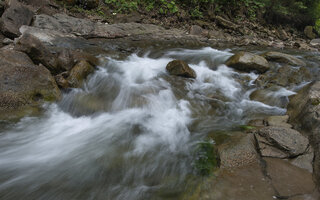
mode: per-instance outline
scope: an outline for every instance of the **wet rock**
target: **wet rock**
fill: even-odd
[[[214,176],[207,178],[202,185],[199,186],[192,195],[191,197],[185,197],[182,199],[191,200],[252,200],[272,200],[276,195],[276,191],[274,191],[273,187],[269,179],[264,176],[262,167],[258,163],[254,163],[243,167],[237,168],[230,170],[225,169],[219,171],[219,173]]]
[[[61,73],[55,76],[55,79],[58,86],[63,89],[69,88],[69,81],[68,83],[67,79],[69,75],[69,72],[65,72]]]
[[[254,136],[253,134],[245,134],[239,133],[235,135],[234,135],[229,142],[223,144],[218,147],[218,151],[220,158],[220,168],[231,168],[240,167],[251,164],[252,163],[258,162],[259,158],[258,154],[257,154],[255,141]]]
[[[288,92],[281,93],[281,88],[279,87],[274,86],[269,88],[256,90],[250,94],[250,100],[258,101],[271,106],[275,106],[283,108],[286,108],[289,102],[289,100],[287,96],[295,94],[292,92],[288,93]]]
[[[287,115],[283,115],[285,116],[270,116],[265,119],[265,121],[267,125],[267,126],[282,127],[288,128],[292,128],[292,125],[288,123],[287,123],[289,119],[289,116]]]
[[[313,27],[311,26],[306,26],[304,30],[304,32],[305,36],[309,38],[310,39],[315,39],[316,36],[314,32],[313,31]]]
[[[313,76],[306,67],[295,68],[288,65],[284,65],[276,70],[277,71],[269,71],[266,73],[258,77],[255,82],[256,83],[258,87],[266,88],[270,88],[270,90],[273,90],[273,88],[278,88],[275,85],[283,87],[293,86],[298,85],[307,81],[311,81],[314,77]]]
[[[9,117],[8,112],[26,109],[27,107],[40,105],[41,102],[46,101],[53,101],[59,99],[61,94],[58,88],[54,79],[46,68],[40,65],[41,66],[34,65],[28,56],[24,53],[12,50],[0,50],[0,114],[0,118],[5,118]],[[23,115],[23,111],[19,116]]]
[[[82,60],[84,61],[81,61],[77,64],[71,69],[69,77],[67,79],[68,82],[70,87],[72,87],[77,88],[82,86],[83,82],[86,78],[87,76],[93,72],[94,72],[94,67],[88,63],[89,62]]]
[[[170,75],[183,76],[181,77],[192,78],[196,78],[196,74],[194,70],[192,68],[191,69],[187,63],[181,60],[176,60],[169,62],[166,67],[166,69],[169,73]]]
[[[260,56],[251,53],[245,52],[240,52],[238,53],[237,53],[233,56],[227,60],[226,65],[230,67],[234,68],[241,71],[250,72],[254,71],[259,73],[263,73],[269,70],[269,65],[268,61],[264,58]]]
[[[261,55],[261,56],[265,57],[268,61],[273,61],[282,63],[286,63],[293,66],[306,66],[306,63],[299,59],[291,55],[286,54],[278,52],[267,52]]]
[[[265,157],[288,158],[298,156],[305,153],[308,147],[309,143],[308,139],[298,132],[292,129],[283,127],[273,127],[269,126],[258,130],[256,136],[261,154],[261,155]]]
[[[274,158],[265,158],[267,168],[266,168],[268,176],[271,178],[272,184],[277,192],[279,193],[278,197],[292,197],[296,195],[307,194],[312,194],[315,188],[315,185],[312,179],[312,174],[306,170],[297,167],[292,165],[288,162],[280,159]]]
[[[206,36],[210,33],[199,26],[198,25],[194,25],[192,26],[191,27],[189,32],[191,35]]]
[[[310,144],[311,144],[314,150],[315,157],[313,166],[315,179],[317,182],[318,189],[320,190],[320,129],[320,83],[318,80],[317,82],[313,82],[306,86],[298,92],[298,94],[290,98],[290,102],[288,106],[288,110],[287,113],[290,118],[289,122],[304,133],[309,137]]]
[[[313,147],[309,147],[306,153],[295,158],[289,160],[290,163],[296,166],[307,170],[311,173],[313,172],[313,166],[314,152],[312,148]]]
[[[12,39],[22,34],[19,32],[19,28],[23,25],[30,25],[34,14],[29,8],[23,5],[17,1],[12,1],[9,8],[7,8],[1,17],[0,22],[0,29],[3,34],[8,37]]]

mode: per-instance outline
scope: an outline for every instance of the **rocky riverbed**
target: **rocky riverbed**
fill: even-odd
[[[320,109],[320,64],[317,39],[282,42],[277,39],[234,37],[229,38],[198,26],[191,26],[188,31],[174,28],[168,29],[154,24],[124,23],[108,24],[68,15],[59,11],[59,7],[46,1],[22,2],[12,0],[0,5],[0,21],[2,46],[0,50],[0,195],[6,199],[207,199],[291,199],[319,199],[320,181]],[[219,17],[218,24],[228,30],[240,26]]]

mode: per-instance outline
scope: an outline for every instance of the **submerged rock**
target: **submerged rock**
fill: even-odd
[[[261,56],[246,52],[241,52],[237,53],[233,56],[227,60],[226,65],[230,67],[234,68],[241,71],[250,72],[255,71],[253,72],[263,73],[269,70],[270,69],[269,64],[267,60]]]
[[[17,1],[11,1],[10,3],[10,7],[4,11],[4,12],[0,20],[0,29],[3,34],[8,37],[12,39],[19,36],[21,33],[19,32],[19,28],[23,25],[30,25],[34,14],[29,8],[23,5]]]
[[[14,112],[14,111],[26,109],[31,106],[37,106],[44,101],[54,101],[60,98],[60,92],[54,79],[46,68],[40,65],[41,66],[34,65],[28,56],[24,53],[12,50],[0,50],[0,114],[0,118],[8,118],[8,112]]]
[[[94,71],[94,67],[86,61],[83,60],[78,63],[71,69],[70,74],[67,79],[68,82],[70,87],[72,87],[76,88],[81,87],[85,78]]]
[[[192,78],[196,78],[196,74],[194,70],[192,68],[191,69],[187,63],[181,60],[176,60],[169,62],[166,67],[166,69],[169,73],[170,75],[183,76],[181,77]]]
[[[308,147],[309,143],[308,139],[298,132],[292,129],[284,127],[273,127],[269,126],[258,130],[256,136],[261,154],[261,155],[265,157],[288,158],[297,156],[301,155],[305,153]]]
[[[286,63],[293,66],[306,66],[306,63],[299,59],[291,55],[286,54],[278,52],[267,52],[261,55],[269,61],[273,61],[282,63]]]

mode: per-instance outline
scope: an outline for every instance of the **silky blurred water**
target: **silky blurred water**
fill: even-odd
[[[74,89],[64,94],[63,99],[56,104],[44,105],[47,110],[42,116],[24,118],[19,122],[7,127],[0,133],[0,199],[43,199],[47,200],[98,199],[122,200],[149,199],[176,199],[187,190],[188,180],[195,175],[193,167],[195,145],[205,138],[208,133],[215,130],[230,130],[253,119],[269,115],[281,115],[285,113],[285,109],[250,100],[249,96],[257,87],[252,83],[259,76],[253,73],[239,73],[222,64],[233,54],[228,50],[220,51],[209,47],[197,50],[183,49],[170,50],[156,58],[148,55],[140,56],[133,54],[121,61],[104,55],[99,56],[104,61],[97,71],[89,77],[82,89]],[[172,59],[182,59],[187,61],[197,74],[196,80],[170,76],[166,71],[165,67]],[[269,94],[276,96],[291,96],[294,92],[284,88]]]

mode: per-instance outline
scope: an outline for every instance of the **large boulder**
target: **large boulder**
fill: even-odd
[[[42,66],[34,65],[30,58],[24,53],[12,50],[5,50],[1,49],[0,53],[0,117],[1,119],[10,117],[8,113],[12,114],[14,113],[18,115],[18,117],[22,117],[23,110],[31,107],[40,105],[44,101],[54,101],[59,99],[61,94],[54,79],[46,68]]]
[[[278,52],[267,52],[261,55],[269,61],[273,61],[282,63],[286,63],[293,66],[306,66],[306,63],[299,59],[291,55],[286,54]]]
[[[241,52],[237,53],[227,60],[226,65],[230,67],[234,68],[241,71],[250,72],[255,71],[253,72],[263,73],[269,70],[269,64],[267,60],[261,56],[246,52]]]
[[[166,69],[169,73],[169,74],[173,75],[180,76],[188,78],[196,78],[196,74],[194,70],[192,68],[191,69],[187,63],[181,60],[173,60],[167,64]]]
[[[320,45],[320,38],[316,38],[318,39],[314,39],[310,41],[310,45],[319,47]]]
[[[287,158],[296,157],[303,154],[307,151],[309,143],[308,139],[298,132],[292,129],[285,127],[275,127],[269,126],[258,130],[256,136],[259,146],[260,151],[262,156],[266,157]]]
[[[0,29],[3,34],[8,37],[12,39],[19,36],[21,33],[19,32],[19,28],[23,25],[29,25],[31,24],[34,13],[27,7],[23,5],[17,1],[11,1],[10,7],[6,9],[2,16],[1,15],[0,24]]]
[[[311,144],[314,150],[315,155],[313,169],[314,167],[314,173],[315,179],[318,184],[318,188],[320,191],[320,81],[316,81],[318,82],[313,82],[309,84],[299,91],[297,95],[293,96],[290,100],[287,113],[290,117],[289,122],[293,124],[298,129],[299,129],[309,137],[310,144]]]

